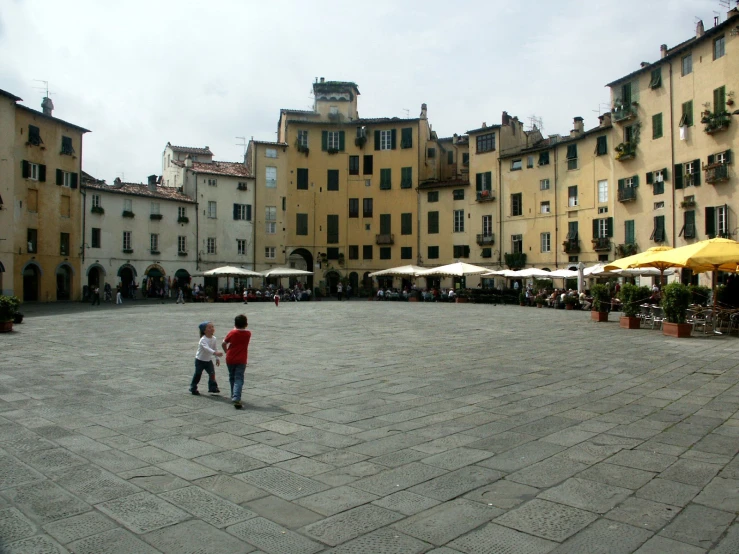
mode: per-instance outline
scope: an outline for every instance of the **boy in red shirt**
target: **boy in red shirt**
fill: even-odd
[[[229,373],[229,379],[231,387],[231,395],[234,407],[237,409],[242,409],[241,395],[244,379],[244,375],[247,362],[248,348],[251,336],[251,332],[246,329],[248,323],[246,315],[239,315],[235,317],[235,328],[229,332],[223,340],[222,347],[226,354],[226,362]]]

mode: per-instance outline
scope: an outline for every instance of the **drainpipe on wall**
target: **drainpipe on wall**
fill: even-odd
[[[669,62],[669,79],[670,83],[669,90],[670,120],[670,152],[671,160],[669,170],[670,172],[674,171],[675,163],[675,137],[673,124],[674,120],[673,87],[673,77],[672,62]],[[671,191],[672,195],[672,244],[674,248],[676,245],[676,208],[675,204],[676,198],[675,181],[673,176]]]
[[[502,164],[499,153],[498,158],[498,169],[499,197],[498,203],[499,209],[499,258],[498,263],[501,269],[503,268],[503,219],[503,210],[502,206],[503,198],[502,166]],[[501,142],[502,144],[502,133],[501,136]]]
[[[258,178],[257,165],[256,144],[252,151],[253,161],[252,165],[254,178],[254,209],[252,215],[252,260],[253,270],[256,271],[256,250],[257,252],[256,237],[257,239],[255,222],[257,215],[257,188],[258,190],[257,182]]]
[[[559,220],[557,197],[557,179],[558,171],[557,148],[555,143],[553,150],[554,164],[554,186],[553,190],[554,196],[555,224],[554,239],[555,251],[555,256],[554,260],[555,264],[555,268],[558,268],[558,258],[559,250],[558,252],[559,242],[558,238]]]
[[[196,216],[195,220],[196,224],[196,246],[195,250],[196,258],[196,270],[199,271],[200,269],[200,260],[199,237],[199,222],[200,216],[199,211],[200,205],[198,195],[198,188],[197,175],[195,174],[195,190],[196,212]],[[187,179],[188,173],[188,169],[185,169],[185,180]]]
[[[421,204],[421,193],[418,185],[416,188],[417,196],[417,224],[416,228],[417,240],[417,255],[416,259],[417,265],[420,265],[421,255],[421,227],[422,223]],[[417,170],[416,174],[420,184],[420,140],[420,121],[419,121],[416,128],[417,134],[417,142],[416,140],[418,154],[417,159]]]

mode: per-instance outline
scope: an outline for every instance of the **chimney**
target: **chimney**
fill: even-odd
[[[660,50],[661,58],[665,58],[667,55],[667,45],[665,44],[663,44],[660,46]]]
[[[612,125],[611,113],[607,112],[599,116],[600,125],[598,126],[603,127],[608,127]]]
[[[324,83],[325,82],[325,78],[324,77],[320,77],[320,83]]]
[[[696,38],[699,38],[703,36],[705,31],[704,30],[704,25],[702,20],[699,20],[697,24],[696,25]]]
[[[458,134],[456,133],[454,133],[452,139],[452,144],[457,144],[459,139]]]
[[[573,124],[574,128],[572,132],[571,131],[571,136],[572,136],[574,132],[574,136],[578,136],[582,134],[584,131],[584,125],[583,118],[578,116],[574,118],[574,122]]]
[[[153,192],[157,191],[156,190],[157,184],[157,175],[152,175],[148,176],[148,189]]]
[[[190,155],[188,154],[187,153],[184,163],[186,168],[191,168],[192,166],[192,159]]]
[[[483,121],[481,127],[483,128],[487,128],[487,126],[486,122]]]
[[[53,111],[54,107],[53,103],[51,99],[47,97],[44,97],[41,104],[42,110],[44,115],[51,116]]]
[[[422,103],[421,108],[420,119],[427,119],[427,105],[426,103]]]
[[[508,114],[507,111],[503,111],[502,114],[501,122],[503,126],[505,126],[509,125],[510,119]]]
[[[118,189],[122,188],[122,182],[120,178],[121,177],[116,177],[114,181],[113,187]]]

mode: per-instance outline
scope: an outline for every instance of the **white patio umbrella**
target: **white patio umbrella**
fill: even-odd
[[[214,277],[259,277],[263,275],[258,272],[233,266],[223,266],[209,270],[202,273],[203,276]]]
[[[458,261],[458,262],[442,266],[421,270],[416,275],[425,277],[429,276],[458,277],[469,275],[478,275],[490,272],[489,268],[473,265]]]
[[[313,272],[294,268],[282,267],[276,267],[260,272],[260,275],[264,277],[289,277],[300,276],[313,275]]]
[[[483,277],[493,276],[510,277],[516,277],[518,273],[514,270],[504,269],[502,270],[498,270],[490,271],[487,273],[480,275]]]
[[[549,273],[549,277],[554,278],[564,278],[562,279],[577,278],[578,272],[573,270],[563,269],[552,271]]]
[[[512,272],[512,277],[531,278],[551,278],[551,272],[537,268],[528,268]]]
[[[369,277],[395,276],[406,277],[415,277],[419,272],[424,270],[424,268],[413,265],[404,265],[374,272],[369,274]]]

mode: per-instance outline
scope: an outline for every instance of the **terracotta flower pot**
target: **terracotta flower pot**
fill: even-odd
[[[619,320],[619,327],[627,329],[640,329],[640,319],[636,317],[621,316]]]
[[[13,325],[13,321],[9,321],[5,322],[0,322],[0,333],[4,332],[8,332],[12,331]]]
[[[456,303],[468,303],[468,298],[457,297],[456,300],[455,298]]]
[[[663,335],[668,336],[679,338],[687,338],[691,336],[693,325],[688,323],[681,324],[671,323],[664,321],[662,325]]]
[[[565,304],[565,309],[568,310],[574,310],[574,305],[572,304]]]
[[[417,302],[420,300],[416,297],[414,297],[412,296],[408,298],[409,303],[410,302]]]
[[[593,321],[600,322],[607,322],[608,320],[608,312],[591,311],[591,318]]]

